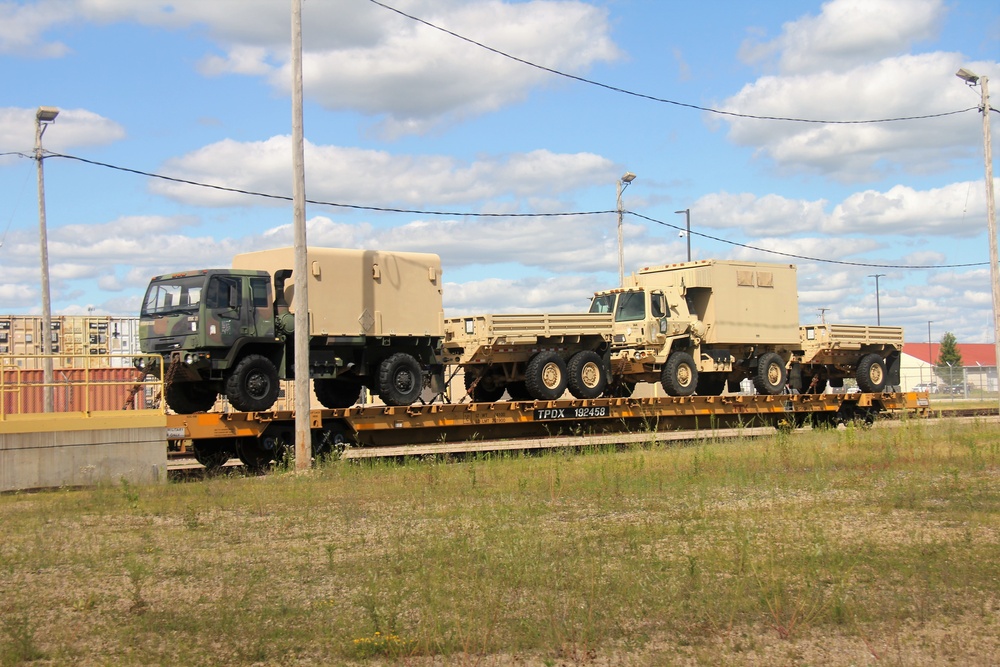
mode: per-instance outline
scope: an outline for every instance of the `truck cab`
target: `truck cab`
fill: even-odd
[[[659,290],[648,291],[642,288],[623,288],[595,293],[589,311],[591,313],[614,313],[614,322],[613,349],[631,347],[662,346],[670,329],[676,318],[671,318],[664,293]]]
[[[226,269],[210,269],[157,276],[151,280],[142,304],[139,325],[140,348],[144,353],[160,355],[165,373],[167,402],[177,412],[186,413],[210,409],[241,360],[251,353],[264,357],[277,367],[283,362],[276,330],[270,276],[267,272]],[[277,375],[266,371],[261,377],[258,372],[251,373],[253,385],[248,396],[237,397],[235,402],[252,407],[277,396]],[[153,373],[159,372],[155,364],[146,370]]]

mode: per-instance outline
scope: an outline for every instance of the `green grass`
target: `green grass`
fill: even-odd
[[[787,664],[933,664],[939,660],[985,664],[1000,632],[1000,426],[910,421],[898,427],[783,433],[762,440],[524,456],[478,456],[459,461],[333,463],[305,474],[282,473],[140,487],[123,483],[96,489],[0,496],[0,618],[0,664],[429,664],[729,664],[762,660]]]

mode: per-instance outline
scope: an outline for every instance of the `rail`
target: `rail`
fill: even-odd
[[[162,371],[158,376],[149,375],[133,367],[134,358],[156,355],[112,354],[74,356],[70,365],[65,364],[66,354],[46,355],[0,355],[0,422],[16,415],[43,414],[46,388],[52,388],[54,412],[89,416],[93,413],[124,410],[164,412],[162,397],[163,385]],[[52,359],[54,365],[52,382],[46,384],[42,367],[45,359]]]

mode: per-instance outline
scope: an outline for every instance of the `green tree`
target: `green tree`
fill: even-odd
[[[954,385],[958,379],[962,378],[962,359],[961,354],[957,347],[957,340],[955,336],[952,332],[946,332],[941,339],[938,358],[935,363],[935,372],[942,381],[948,385]]]

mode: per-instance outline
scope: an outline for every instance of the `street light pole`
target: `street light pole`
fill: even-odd
[[[617,230],[618,252],[619,280],[620,287],[624,287],[624,259],[623,236],[623,212],[622,193],[637,176],[632,173],[627,171],[617,182]]]
[[[880,319],[880,308],[879,285],[879,278],[884,276],[887,274],[872,274],[867,277],[872,277],[875,279],[876,295],[877,326],[881,324]]]
[[[998,249],[991,146],[990,113],[991,109],[989,100],[988,77],[979,76],[963,68],[955,74],[971,86],[979,85],[981,90],[981,111],[983,118],[984,150],[987,218],[991,271],[990,273],[993,308],[995,348],[995,361],[997,368],[998,383],[1000,383],[1000,275],[998,265]]]
[[[690,262],[692,258],[691,253],[691,244],[690,221],[690,208],[679,211],[675,211],[676,214],[685,214],[686,219],[685,228],[685,235],[687,239],[687,261]]]
[[[935,366],[933,358],[931,338],[931,325],[933,321],[928,321],[928,351],[929,373],[929,382],[933,381],[936,385],[937,383],[934,379],[934,366]]]
[[[43,395],[43,408],[46,413],[54,412],[54,378],[51,341],[52,337],[52,330],[47,239],[47,228],[45,204],[43,162],[42,137],[47,126],[56,119],[59,113],[58,109],[51,107],[39,107],[36,112],[35,121],[35,146],[34,150],[37,167],[41,268],[42,311],[42,328],[43,380],[44,384]]]

